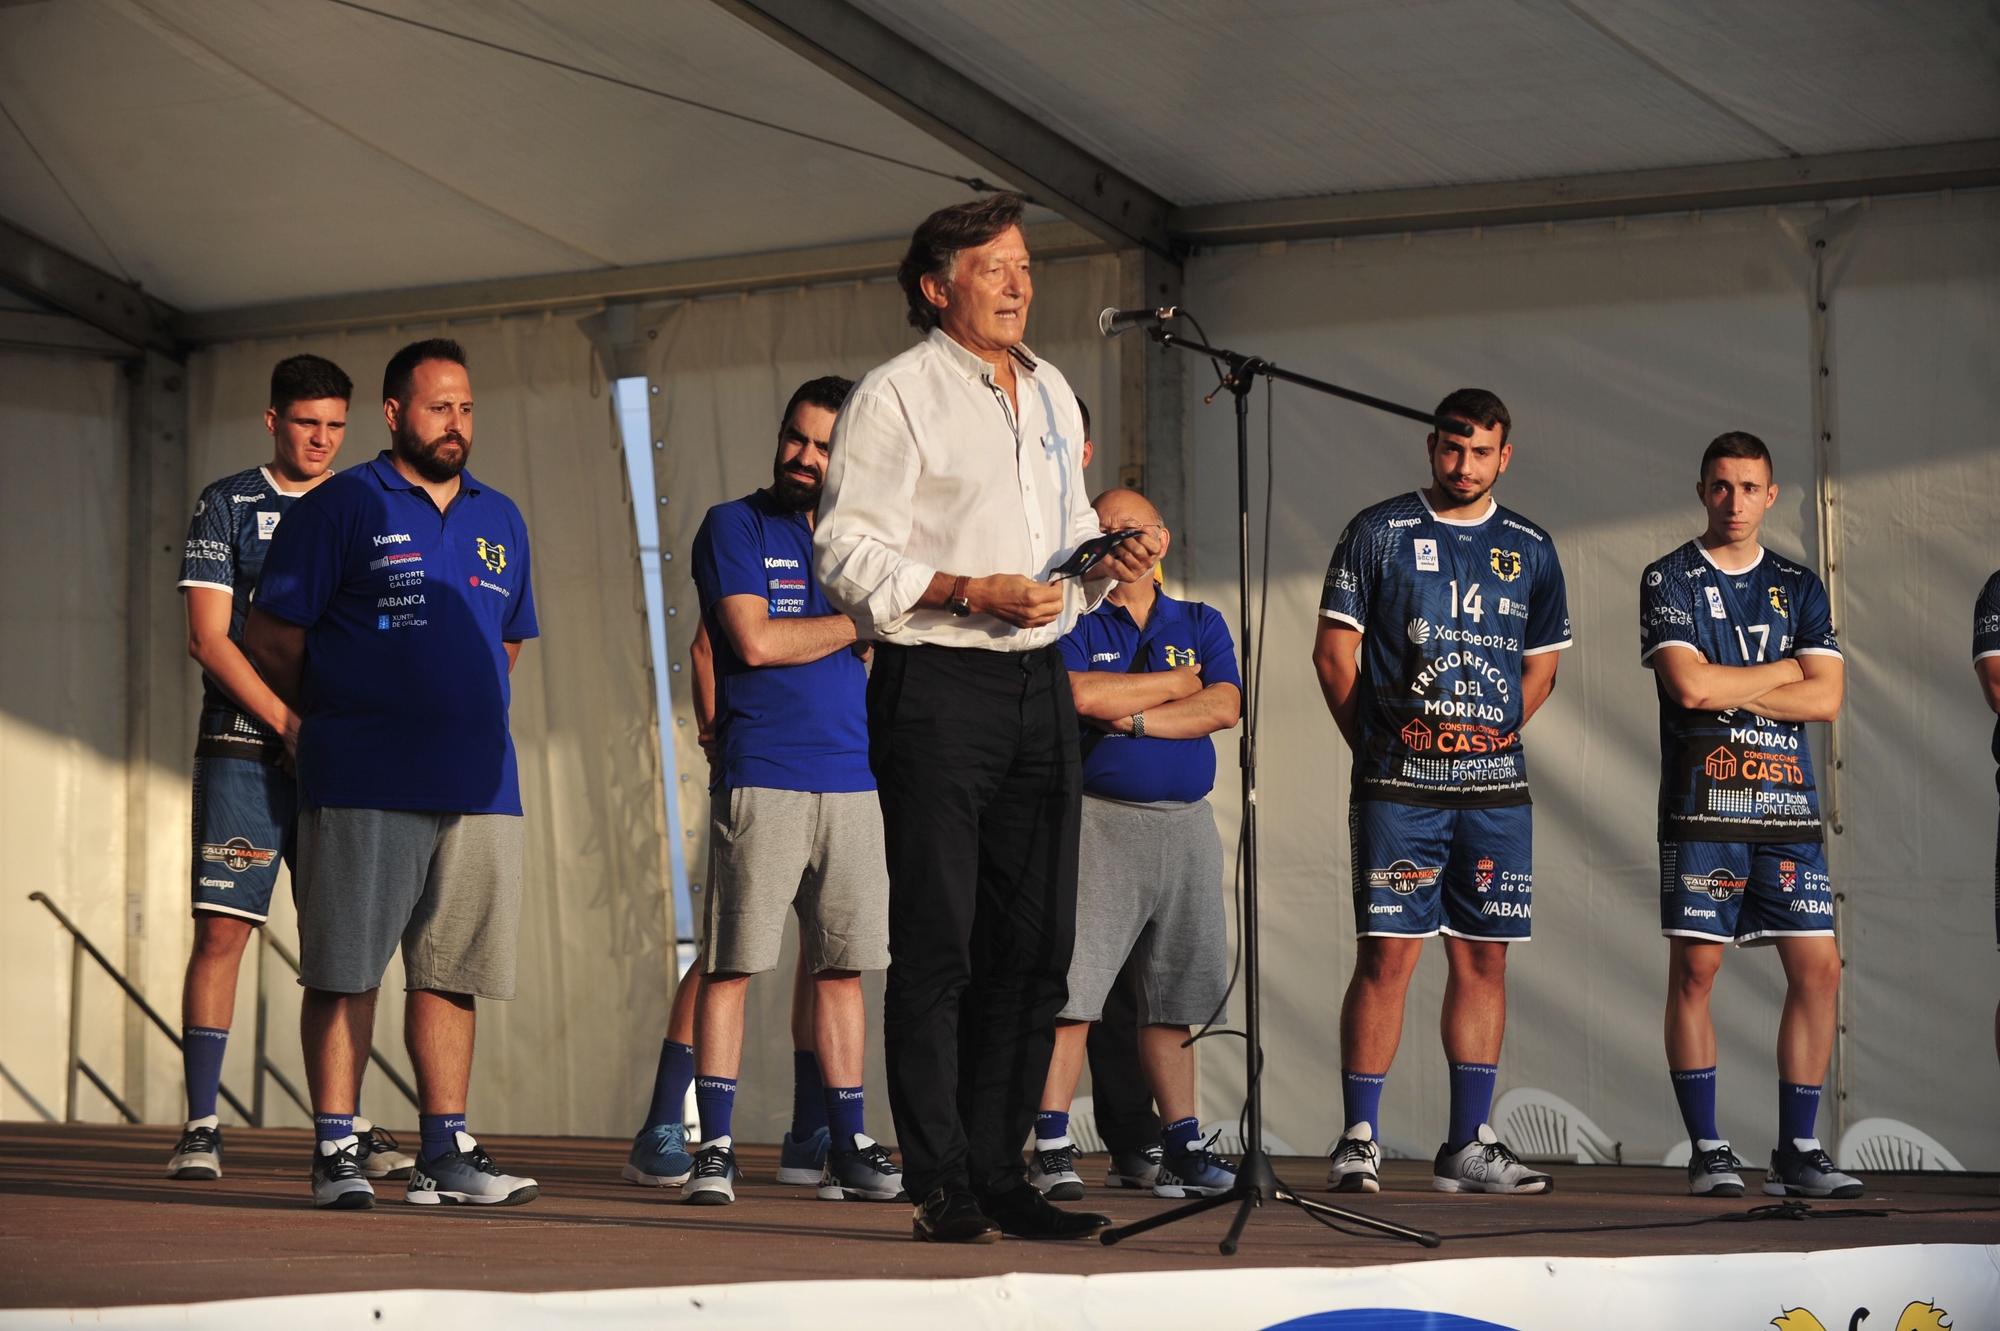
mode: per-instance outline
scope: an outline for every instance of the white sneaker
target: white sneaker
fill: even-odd
[[[1156,1141],[1136,1151],[1112,1151],[1104,1184],[1108,1188],[1149,1190],[1157,1180],[1165,1149]]]
[[[1447,1144],[1441,1146],[1434,1160],[1434,1188],[1444,1192],[1476,1192],[1506,1194],[1536,1194],[1553,1190],[1552,1176],[1531,1170],[1497,1137],[1490,1125],[1480,1124],[1476,1138],[1454,1153]]]
[[[1084,1197],[1084,1185],[1075,1168],[1076,1147],[1071,1139],[1066,1136],[1052,1141],[1037,1140],[1033,1158],[1028,1167],[1027,1182],[1050,1200],[1073,1201]]]
[[[1774,1150],[1763,1188],[1765,1195],[1841,1199],[1859,1198],[1864,1190],[1861,1180],[1837,1170],[1832,1160],[1816,1138],[1797,1139]]]
[[[316,1143],[310,1174],[314,1208],[342,1210],[372,1209],[374,1201],[373,1190],[363,1172],[358,1152],[359,1144],[356,1136],[350,1135],[338,1141],[320,1141]]]
[[[1727,1140],[1704,1140],[1695,1142],[1687,1167],[1690,1194],[1697,1196],[1731,1198],[1742,1197],[1745,1185],[1739,1173],[1746,1165],[1735,1153]]]
[[[400,1149],[400,1144],[390,1132],[358,1115],[353,1119],[353,1129],[359,1143],[358,1153],[364,1174],[371,1179],[403,1180],[408,1178],[415,1164],[414,1158]]]
[[[507,1175],[497,1166],[482,1146],[462,1129],[454,1133],[454,1151],[438,1158],[418,1160],[409,1178],[404,1201],[419,1205],[461,1204],[476,1205],[521,1205],[535,1200],[540,1193],[535,1179]]]
[[[217,1116],[211,1115],[187,1122],[166,1170],[168,1178],[180,1180],[212,1180],[221,1177],[222,1137]]]
[[[705,1144],[694,1153],[691,1175],[682,1187],[682,1203],[698,1205],[727,1205],[735,1200],[733,1184],[738,1172],[730,1137],[723,1136]]]
[[[1379,1191],[1380,1145],[1374,1139],[1371,1125],[1365,1121],[1349,1126],[1331,1152],[1328,1182],[1331,1191],[1375,1193]]]

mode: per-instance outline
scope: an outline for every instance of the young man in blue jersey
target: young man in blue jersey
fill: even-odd
[[[1341,1014],[1344,1132],[1332,1153],[1329,1183],[1337,1192],[1379,1190],[1379,1100],[1400,1039],[1405,993],[1426,938],[1443,933],[1449,970],[1441,1029],[1450,1078],[1449,1128],[1434,1161],[1433,1184],[1440,1191],[1517,1194],[1548,1192],[1553,1180],[1524,1166],[1487,1123],[1504,1032],[1506,949],[1531,933],[1531,806],[1521,731],[1553,690],[1558,652],[1572,644],[1562,570],[1549,533],[1493,500],[1489,491],[1511,461],[1511,418],[1500,398],[1484,389],[1460,389],[1445,397],[1433,415],[1452,424],[1427,436],[1431,484],[1363,510],[1344,530],[1327,571],[1314,659],[1327,703],[1354,757],[1350,814],[1358,956]]]
[[[731,1203],[737,1171],[731,1130],[748,980],[778,963],[786,912],[798,913],[802,952],[813,977],[815,1053],[823,1083],[830,1140],[817,1189],[821,1199],[890,1201],[902,1196],[901,1170],[864,1130],[863,1067],[866,1022],[859,972],[887,968],[888,879],[866,729],[866,675],[853,621],[828,603],[812,571],[812,534],[835,420],[852,382],[831,375],[802,384],[785,407],[770,486],[709,510],[694,540],[693,569],[713,656],[721,781],[714,794],[701,988],[696,1017],[694,1091],[704,1139],[682,1193],[689,1204]]]
[[[1975,671],[1987,703],[1995,713],[2000,713],[2000,571],[1996,571],[1985,584],[1975,605],[1973,648]],[[1996,943],[2000,943],[2000,839],[1997,838],[1994,887]],[[2000,720],[1996,720],[1991,752],[2000,765]],[[1995,1020],[1996,1052],[2000,1052],[2000,1005],[1996,1005]],[[1996,770],[1996,786],[2000,786],[2000,770]]]
[[[1763,1188],[1770,1196],[1859,1197],[1862,1183],[1837,1170],[1815,1135],[1821,1087],[1832,1053],[1841,967],[1813,768],[1804,722],[1833,721],[1843,700],[1844,670],[1825,589],[1815,573],[1760,546],[1761,521],[1778,496],[1769,451],[1754,435],[1731,431],[1710,442],[1702,457],[1697,493],[1707,513],[1706,531],[1646,568],[1640,586],[1640,659],[1653,671],[1660,703],[1662,766],[1659,818],[1662,930],[1671,942],[1664,1038],[1673,1087],[1692,1145],[1687,1178],[1695,1196],[1737,1197],[1743,1193],[1742,1163],[1718,1128],[1716,1106],[1717,1042],[1709,1004],[1725,943],[1776,945],[1788,985],[1776,1043],[1779,1084],[1778,1142]]]
[[[1238,724],[1242,689],[1232,639],[1218,611],[1167,596],[1147,568],[1119,581],[1099,608],[1083,616],[1060,643],[1080,723],[1083,790],[1075,941],[1067,978],[1068,998],[1057,1018],[1055,1044],[1036,1118],[1036,1147],[1028,1181],[1054,1200],[1082,1197],[1068,1114],[1086,1054],[1087,1035],[1130,965],[1137,973],[1139,1062],[1163,1120],[1153,1194],[1173,1198],[1217,1195],[1236,1184],[1235,1166],[1205,1147],[1196,1110],[1194,1054],[1187,1044],[1190,1026],[1221,1020],[1230,963],[1223,902],[1223,851],[1207,796],[1213,787],[1217,760],[1211,735]],[[1143,530],[1153,532],[1164,556],[1170,537],[1156,509],[1137,491],[1117,488],[1093,501],[1104,531]]]
[[[240,649],[244,622],[278,524],[293,502],[328,478],[344,438],[352,383],[335,363],[313,355],[294,355],[274,366],[264,424],[275,445],[269,463],[221,478],[200,492],[189,529],[178,586],[185,594],[189,653],[203,670],[203,695],[194,768],[193,906],[194,941],[184,981],[182,1046],[188,1114],[167,1173],[178,1180],[220,1177],[222,1145],[216,1102],[242,955],[255,929],[266,921],[280,861],[292,863],[297,785],[291,771],[299,718],[264,682]],[[367,1169],[377,1177],[408,1168],[412,1161],[397,1150],[392,1136],[364,1122],[359,1130]]]
[[[314,1206],[351,1211],[373,1207],[353,1118],[381,980],[400,944],[406,977],[405,1033],[418,1084],[421,1144],[404,1197],[412,1204],[520,1205],[539,1196],[536,1180],[506,1175],[466,1127],[478,999],[514,998],[525,838],[516,759],[508,722],[511,674],[524,641],[538,635],[526,524],[514,502],[470,473],[474,406],[465,352],[449,339],[427,339],[399,350],[384,369],[383,414],[393,446],[298,501],[274,541],[245,633],[246,652],[277,695],[299,714],[299,861],[294,891],[299,913],[302,1042],[316,1127],[310,1175]]]

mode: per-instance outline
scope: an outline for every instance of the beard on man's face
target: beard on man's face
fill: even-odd
[[[460,474],[469,460],[471,443],[455,430],[449,430],[432,440],[423,440],[412,430],[405,428],[397,430],[394,439],[395,452],[427,481],[434,483],[448,482]],[[455,450],[448,446],[457,445]]]
[[[773,496],[781,507],[791,512],[807,512],[816,508],[823,488],[823,478],[807,469],[789,470],[783,463],[774,466]]]

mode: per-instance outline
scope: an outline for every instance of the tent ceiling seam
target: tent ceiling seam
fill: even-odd
[[[162,31],[198,50],[275,97],[355,143],[488,214],[592,262],[607,267],[618,267],[615,261],[546,230],[444,180],[322,112],[235,62],[156,10],[145,0],[124,0],[127,5],[150,18]]]
[[[6,104],[4,96],[0,96],[0,113],[14,129],[17,135],[63,196],[125,282],[136,285],[136,281],[108,240],[28,133]]]
[[[1632,57],[1742,128],[1787,156],[1800,156],[1800,150],[1778,138],[1711,93],[1668,66],[1664,61],[1644,50],[1586,9],[1582,0],[1559,0],[1563,7],[1575,17]]]

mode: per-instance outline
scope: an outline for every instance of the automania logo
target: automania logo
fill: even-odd
[[[205,843],[200,848],[201,857],[206,862],[220,863],[234,872],[243,872],[253,867],[260,868],[269,866],[278,856],[275,850],[256,847],[244,837],[234,837],[223,843]]]
[[[1745,878],[1731,874],[1721,868],[1717,868],[1704,875],[1682,875],[1682,883],[1690,891],[1704,894],[1718,902],[1726,902],[1733,894],[1743,892],[1747,882]]]

